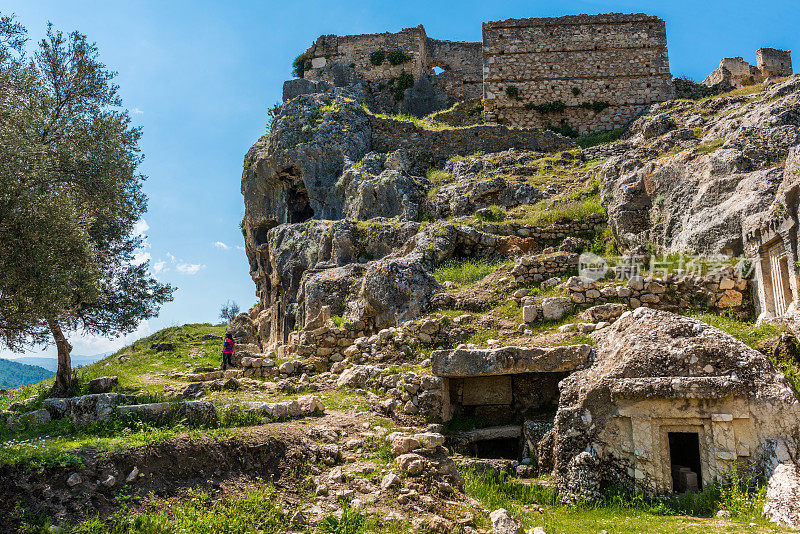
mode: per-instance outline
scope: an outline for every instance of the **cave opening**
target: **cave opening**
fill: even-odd
[[[470,453],[472,457],[487,459],[501,459],[520,460],[520,438],[516,437],[502,437],[498,438],[478,440],[470,443]]]
[[[310,204],[308,193],[302,181],[295,181],[288,184],[286,190],[287,222],[292,223],[301,223],[311,219],[314,215],[314,211]]]

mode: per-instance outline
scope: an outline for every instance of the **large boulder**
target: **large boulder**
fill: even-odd
[[[800,468],[791,461],[777,466],[769,480],[766,495],[767,502],[764,504],[763,514],[773,522],[794,529],[800,528]]]
[[[591,361],[592,348],[587,344],[553,347],[523,347],[509,346],[492,349],[462,348],[450,350],[436,350],[431,353],[432,371],[437,376],[454,378],[463,377],[501,375],[527,373],[537,373],[570,372],[585,365]]]
[[[418,221],[420,214],[420,205],[431,185],[429,181],[420,176],[410,174],[422,172],[416,166],[416,161],[412,160],[404,150],[398,150],[390,154],[368,153],[357,166],[353,166],[344,172],[337,183],[337,187],[343,194],[345,201],[344,214],[348,219],[365,220],[380,217],[392,218],[397,217],[403,220]]]
[[[130,396],[113,393],[103,393],[86,395],[69,399],[69,414],[73,423],[79,426],[87,425],[98,422],[107,421],[113,414],[118,405],[130,402],[132,398]]]
[[[88,386],[90,393],[106,393],[110,392],[113,387],[118,384],[118,376],[105,376],[93,379],[89,381]]]
[[[360,319],[379,328],[389,327],[420,316],[434,293],[441,290],[441,286],[425,268],[421,262],[413,258],[404,257],[393,259],[387,259],[371,263],[364,274],[360,295],[361,315]]]
[[[776,444],[797,454],[800,405],[788,381],[765,356],[726,333],[697,320],[658,310],[639,308],[632,312],[626,312],[610,327],[596,334],[596,357],[592,365],[569,376],[560,383],[561,395],[552,433],[554,467],[560,488],[573,499],[597,497],[593,489],[606,482],[636,484],[648,491],[662,492],[672,490],[672,480],[663,474],[670,473],[670,453],[667,432],[696,432],[703,463],[703,484],[725,477],[737,461],[762,472],[768,471],[774,459]],[[590,494],[577,497],[574,490],[584,486]],[[575,484],[575,476],[580,476],[585,483]]]

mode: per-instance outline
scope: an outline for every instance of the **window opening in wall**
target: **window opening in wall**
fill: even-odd
[[[702,487],[702,480],[699,439],[699,434],[695,432],[668,432],[668,438],[670,457],[670,467],[674,493],[684,493],[688,491],[699,491]]]

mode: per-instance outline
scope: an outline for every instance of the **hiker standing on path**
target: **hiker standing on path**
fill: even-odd
[[[232,363],[232,359],[234,352],[234,341],[230,332],[226,332],[223,345],[222,356],[222,371],[226,370],[228,366],[234,367]]]

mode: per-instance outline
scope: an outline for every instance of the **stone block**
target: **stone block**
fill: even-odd
[[[511,404],[512,398],[511,375],[502,375],[498,376],[489,376],[468,378],[464,380],[462,399],[462,404],[466,406],[475,405],[504,405]]]

